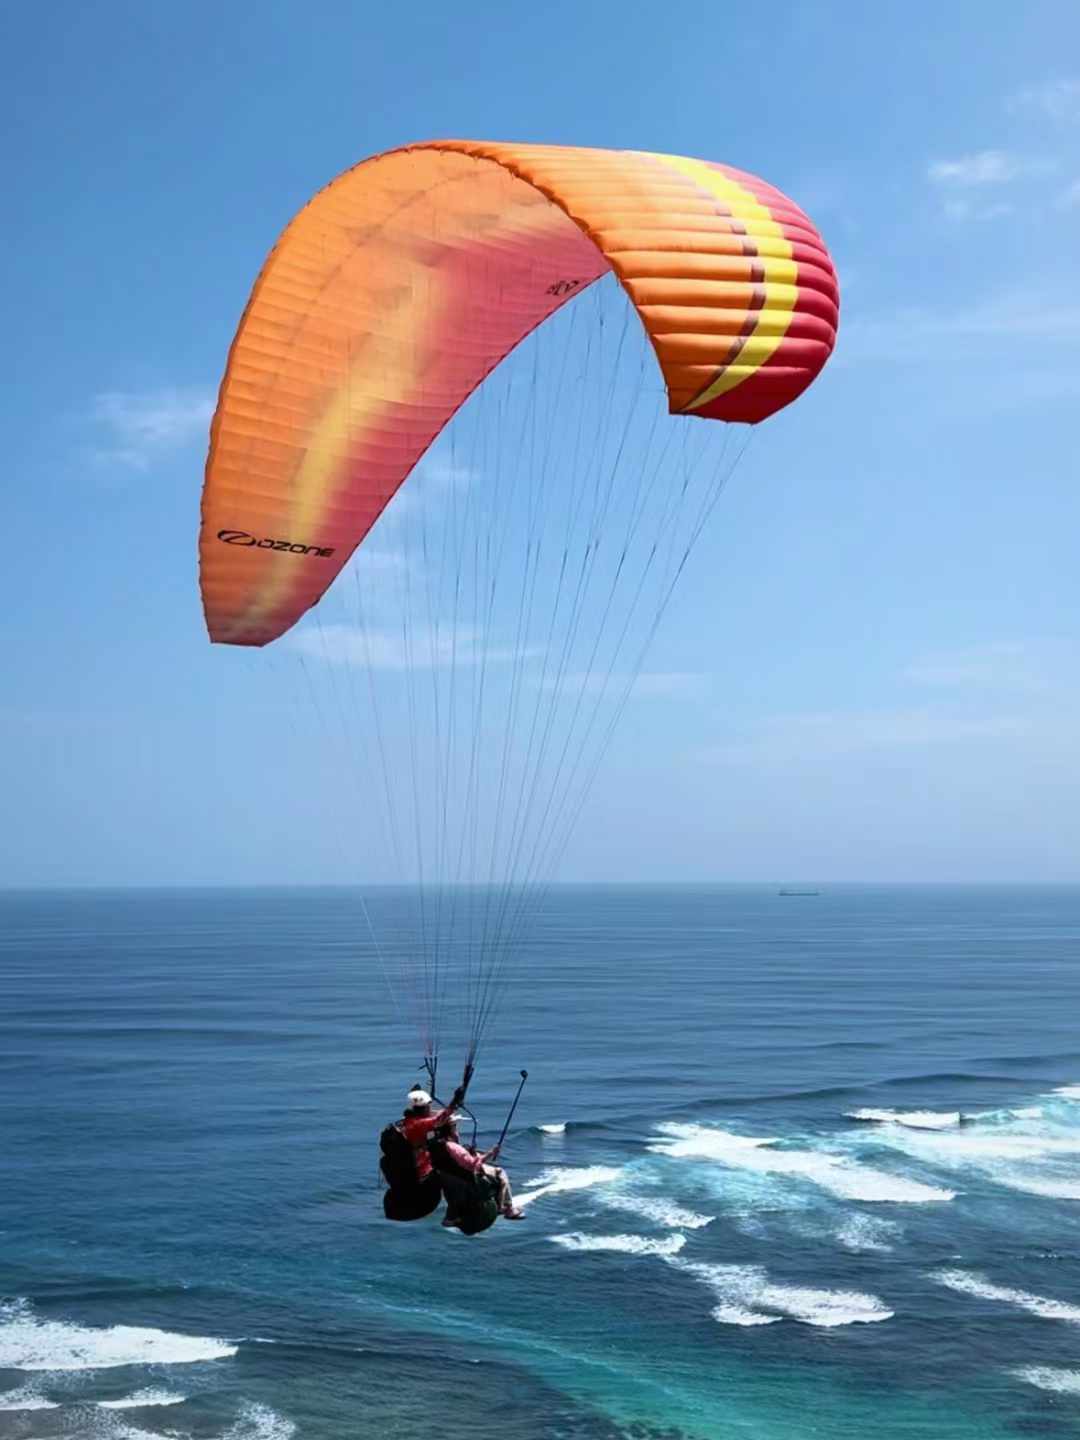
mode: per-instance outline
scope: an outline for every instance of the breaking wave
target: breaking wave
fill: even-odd
[[[658,1131],[665,1138],[649,1146],[650,1150],[670,1157],[712,1160],[728,1168],[787,1176],[814,1184],[841,1198],[873,1203],[924,1203],[952,1201],[956,1192],[885,1172],[824,1152],[794,1149],[776,1149],[777,1139],[739,1136],[717,1128],[693,1124],[664,1123]]]
[[[632,1214],[664,1228],[673,1229],[700,1229],[711,1223],[716,1217],[701,1214],[661,1198],[617,1190],[601,1192],[597,1197],[605,1207]]]
[[[975,1175],[991,1183],[1026,1194],[1064,1200],[1080,1200],[1080,1135],[1067,1111],[1063,1114],[1057,1101],[1046,1104],[985,1113],[964,1126],[949,1128],[882,1126],[874,1130],[874,1141],[935,1168]]]
[[[252,1403],[242,1407],[238,1418],[224,1433],[222,1440],[290,1440],[297,1432],[296,1424],[264,1404]]]
[[[64,1321],[44,1320],[36,1316],[25,1299],[0,1304],[0,1368],[27,1371],[79,1371],[129,1365],[193,1363],[235,1356],[238,1346],[225,1340],[174,1333],[151,1328],[119,1325],[102,1329]]]
[[[1059,1300],[1039,1296],[1028,1292],[995,1285],[976,1274],[953,1270],[935,1272],[932,1278],[949,1289],[978,1298],[1008,1304],[1044,1319],[1058,1320],[1080,1325],[1080,1307]]]
[[[944,1112],[924,1111],[901,1111],[866,1107],[845,1113],[847,1118],[861,1121],[888,1124],[896,1124],[910,1128],[936,1130],[959,1126],[961,1118],[960,1111]]]
[[[857,1253],[872,1252],[884,1253],[893,1251],[895,1239],[901,1234],[901,1228],[896,1222],[855,1212],[843,1220],[835,1232],[835,1239],[846,1249]]]
[[[787,1318],[816,1327],[829,1328],[858,1323],[874,1323],[888,1320],[894,1313],[876,1296],[850,1291],[830,1290],[783,1284],[771,1280],[762,1267],[706,1264],[673,1257],[667,1263],[709,1287],[718,1302],[711,1313],[718,1323],[744,1326],[768,1324]]]
[[[93,1411],[116,1412],[143,1408],[173,1406],[184,1402],[187,1396],[153,1387],[145,1388],[120,1399],[91,1401],[72,1398],[59,1402],[46,1399],[31,1383],[0,1394],[0,1412],[69,1409],[80,1417],[77,1440],[90,1440],[90,1436],[100,1436],[104,1440],[164,1440],[158,1434],[104,1415],[94,1422],[89,1419]],[[292,1440],[298,1430],[296,1424],[264,1404],[252,1402],[242,1405],[235,1420],[221,1433],[219,1440]],[[75,1432],[64,1432],[75,1440]],[[169,1429],[168,1436],[178,1433]]]
[[[1015,1190],[1041,1197],[1074,1201],[1080,1200],[1080,1179],[1072,1180],[1066,1178],[1058,1179],[1013,1174],[999,1177],[1002,1183]]]
[[[39,1393],[33,1385],[27,1384],[12,1390],[0,1393],[0,1411],[23,1411],[59,1408],[56,1402],[50,1401]]]
[[[686,1242],[686,1236],[677,1234],[662,1238],[652,1238],[625,1234],[607,1235],[588,1235],[578,1232],[546,1237],[552,1242],[570,1250],[583,1252],[604,1251],[639,1255],[672,1256],[682,1249]]]
[[[100,1408],[116,1410],[121,1409],[175,1405],[184,1401],[187,1397],[181,1394],[149,1388],[117,1400],[95,1402]]]
[[[674,1269],[708,1287],[716,1301],[710,1313],[718,1323],[740,1326],[766,1325],[788,1319],[816,1327],[830,1328],[859,1323],[874,1323],[890,1319],[894,1313],[876,1296],[851,1291],[831,1290],[780,1283],[770,1278],[764,1267],[707,1263],[685,1260],[680,1254],[687,1241],[682,1233],[660,1238],[631,1235],[592,1235],[574,1232],[546,1237],[553,1243],[573,1252],[610,1252],[657,1257]]]
[[[517,1196],[516,1203],[520,1206],[527,1205],[544,1196],[589,1188],[610,1182],[622,1174],[619,1168],[605,1166],[580,1167],[554,1167],[544,1171],[531,1182],[533,1188]]]
[[[1017,1377],[1041,1389],[1055,1394],[1080,1395],[1080,1371],[1044,1366],[1027,1366],[1011,1372]]]

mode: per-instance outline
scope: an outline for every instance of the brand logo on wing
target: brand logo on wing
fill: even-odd
[[[226,544],[258,548],[303,555],[313,555],[320,558],[328,558],[334,554],[334,547],[323,547],[316,545],[307,545],[269,538],[258,538],[248,532],[231,529],[224,529],[217,532],[217,538]]]

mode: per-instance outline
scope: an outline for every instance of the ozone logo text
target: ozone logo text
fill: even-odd
[[[311,555],[321,558],[328,558],[334,554],[334,547],[321,547],[317,545],[308,545],[269,538],[259,538],[240,530],[223,529],[217,532],[217,538],[226,544],[265,549],[302,555]]]

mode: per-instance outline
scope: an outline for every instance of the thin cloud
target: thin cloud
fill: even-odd
[[[1046,117],[1058,123],[1080,122],[1080,77],[1061,77],[1021,89],[1009,98],[1007,108],[1012,113],[1032,112]]]
[[[382,548],[362,543],[358,548],[346,571],[342,572],[346,577],[353,569],[362,577],[398,574],[413,568],[409,557],[403,550]]]
[[[904,679],[917,685],[947,688],[990,687],[1008,687],[1029,682],[1034,672],[1032,657],[1026,647],[1018,643],[998,642],[929,656],[909,664],[902,673]]]
[[[370,621],[378,613],[399,602],[404,583],[421,584],[424,573],[417,557],[405,549],[378,543],[369,535],[356,549],[339,574],[321,603],[324,630],[327,625],[326,616],[343,617],[346,621],[355,622],[361,614]]]
[[[928,348],[943,341],[978,352],[979,358],[987,358],[995,341],[1005,346],[1022,339],[1045,343],[1080,341],[1080,300],[1062,301],[1060,297],[1072,293],[1068,284],[1059,287],[1019,288],[1003,291],[966,306],[949,308],[909,307],[853,319],[841,330],[837,356],[847,363],[872,359],[902,362],[925,360]]]
[[[215,403],[213,393],[205,387],[169,387],[145,392],[105,391],[94,398],[90,417],[101,438],[91,451],[97,463],[144,472],[156,461],[206,436]]]
[[[987,149],[952,159],[935,160],[927,166],[927,178],[941,195],[944,214],[951,221],[960,223],[992,221],[1013,214],[1015,205],[1000,195],[1002,191],[1020,182],[1050,175],[1057,167],[1055,162],[1046,158],[1034,158],[996,149]],[[994,198],[986,198],[989,191]]]
[[[1011,747],[1014,760],[1023,755],[1075,769],[1075,728],[1080,709],[1080,692],[1073,678],[1078,672],[1075,644],[1061,640],[994,641],[914,659],[897,676],[904,685],[947,693],[923,702],[856,709],[790,713],[767,717],[749,734],[734,735],[703,750],[700,758],[709,763],[771,770],[798,767],[839,756],[888,757],[899,752],[930,752],[983,745]]]
[[[452,464],[444,460],[426,457],[418,463],[411,478],[415,478],[427,484],[446,489],[459,489],[466,488],[474,483],[479,476],[479,472],[473,468],[463,464]]]
[[[1014,212],[1015,208],[1012,203],[1005,201],[981,203],[965,197],[954,197],[946,200],[943,206],[945,215],[951,220],[962,222],[983,222],[1002,218]]]
[[[1065,643],[1050,641],[1016,642],[1002,640],[921,657],[904,668],[901,678],[910,683],[924,687],[962,691],[996,692],[1013,695],[1046,692],[1060,688],[1061,677],[1078,673],[1077,658],[1074,648]]]
[[[507,646],[485,645],[479,632],[464,626],[412,626],[408,630],[366,627],[341,623],[309,627],[291,632],[287,641],[289,648],[309,658],[329,664],[401,671],[508,662],[531,656],[531,651],[519,651]]]
[[[690,699],[701,695],[707,689],[708,677],[702,673],[684,672],[649,672],[639,675],[635,680],[632,693],[637,698],[661,698]]]
[[[1033,162],[1004,151],[990,149],[949,160],[938,160],[930,163],[926,174],[933,184],[966,188],[1007,184],[1026,175],[1038,172],[1044,162]]]
[[[694,672],[644,672],[632,678],[629,674],[573,672],[562,677],[548,676],[538,685],[541,690],[595,696],[605,695],[609,698],[620,699],[626,693],[628,684],[631,699],[690,699],[701,695],[707,687],[708,678],[705,674]]]
[[[999,740],[1024,736],[1030,727],[1024,715],[976,713],[957,705],[943,703],[911,707],[885,707],[871,710],[798,713],[769,718],[754,735],[715,744],[700,752],[702,760],[716,764],[786,764],[816,758],[865,752],[905,750],[967,744],[977,740]]]
[[[400,526],[407,529],[423,515],[437,513],[438,506],[447,504],[444,498],[468,489],[480,478],[480,471],[468,466],[450,463],[437,458],[423,457],[390,498],[377,523],[382,531],[387,532]]]

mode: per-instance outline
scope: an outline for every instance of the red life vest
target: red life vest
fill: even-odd
[[[433,1114],[414,1115],[406,1114],[401,1123],[401,1130],[412,1147],[418,1180],[423,1180],[432,1172],[432,1164],[427,1152],[427,1141],[432,1131],[445,1121],[448,1112],[444,1110]]]

